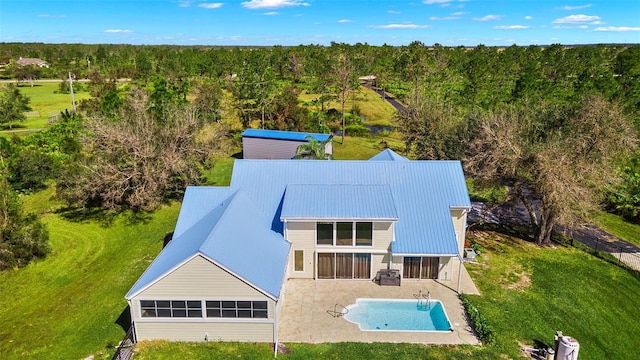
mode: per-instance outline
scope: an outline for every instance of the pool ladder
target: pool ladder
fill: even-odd
[[[327,310],[327,314],[328,313],[335,318],[343,316],[349,312],[349,310],[344,306],[340,304],[336,303],[333,310]]]
[[[425,296],[422,292],[422,290],[419,290],[418,297],[418,304],[417,304],[419,309],[429,310],[430,308],[430,291],[427,291],[427,293]],[[424,300],[426,299],[426,305],[424,301]]]

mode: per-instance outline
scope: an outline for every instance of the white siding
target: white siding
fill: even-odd
[[[274,323],[224,322],[181,322],[165,321],[163,322],[140,322],[136,323],[136,333],[138,341],[145,340],[164,339],[174,341],[205,341],[205,335],[209,341],[230,341],[253,342],[274,342],[273,332],[274,328]]]
[[[458,240],[459,254],[463,254],[463,251],[466,233],[467,211],[459,209],[452,209],[451,213],[454,230],[458,236]]]
[[[131,301],[131,312],[136,330],[136,335],[139,340],[154,339],[163,339],[183,341],[204,341],[204,336],[207,332],[209,340],[222,338],[226,341],[240,341],[273,342],[273,336],[275,305],[274,301],[259,291],[201,256],[197,256],[189,261],[134,297]],[[242,300],[267,301],[268,311],[268,319],[257,319],[183,318],[142,318],[140,310],[140,300]],[[203,306],[203,316],[207,313]]]
[[[315,278],[315,267],[316,251],[323,252],[372,252],[371,277],[375,276],[378,270],[388,268],[390,245],[394,237],[394,226],[393,222],[373,222],[373,247],[355,246],[316,246],[316,221],[288,221],[286,226],[287,232],[287,239],[292,243],[290,252],[288,273],[290,278]],[[294,272],[294,250],[304,250],[304,272]]]

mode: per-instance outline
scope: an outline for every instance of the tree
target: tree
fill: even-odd
[[[326,145],[329,140],[323,141],[321,142],[311,136],[305,136],[308,142],[297,147],[295,159],[304,159],[325,160],[329,160],[332,158],[331,155],[326,153]]]
[[[9,84],[0,90],[0,125],[5,124],[9,124],[11,128],[11,123],[18,121],[24,121],[26,118],[24,112],[32,110],[29,105],[30,99],[20,93],[19,89],[14,84]]]
[[[224,143],[224,132],[220,130],[207,131],[207,136],[200,134],[204,123],[192,107],[182,103],[164,106],[163,112],[147,111],[147,94],[141,90],[134,90],[127,98],[118,116],[114,119],[97,113],[84,121],[88,133],[81,138],[83,150],[56,183],[58,195],[71,206],[96,206],[109,209],[130,208],[134,210],[153,210],[165,201],[181,194],[186,186],[200,183],[200,167],[212,152]]]
[[[349,93],[353,91],[354,73],[350,59],[343,53],[339,53],[337,59],[337,60],[334,64],[333,69],[334,79],[333,83],[336,93],[341,105],[342,123],[342,136],[341,143],[344,143],[345,131],[346,127],[345,108]]]
[[[39,258],[43,257],[50,252],[50,246],[48,242],[48,232],[44,224],[33,214],[25,214],[19,199],[15,193],[10,187],[4,170],[2,170],[0,176],[0,270],[15,267],[21,267],[26,265],[33,260]]]
[[[34,65],[27,65],[23,66],[17,66],[14,71],[14,77],[19,81],[30,81],[32,88],[34,84],[34,81],[39,77],[41,73],[41,69]]]
[[[510,186],[511,194],[521,200],[528,212],[531,223],[535,230],[535,240],[540,245],[549,244],[554,225],[559,224],[572,226],[588,216],[589,211],[597,207],[603,190],[616,179],[616,160],[637,146],[633,130],[619,106],[600,97],[586,97],[576,109],[551,106],[547,104],[525,104],[521,106],[504,107],[484,117],[478,137],[472,144],[470,154],[465,163],[466,171],[480,179]]]

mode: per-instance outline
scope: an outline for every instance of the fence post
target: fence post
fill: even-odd
[[[618,264],[619,266],[621,262],[622,248],[623,247],[619,246],[619,253]]]
[[[596,238],[596,242],[595,251],[597,254],[598,248],[599,238]]]

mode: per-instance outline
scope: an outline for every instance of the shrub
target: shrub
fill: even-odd
[[[467,296],[461,293],[459,296],[471,322],[472,327],[482,342],[486,344],[490,344],[494,342],[494,332],[493,328],[489,325],[487,320],[473,304],[471,304]]]

